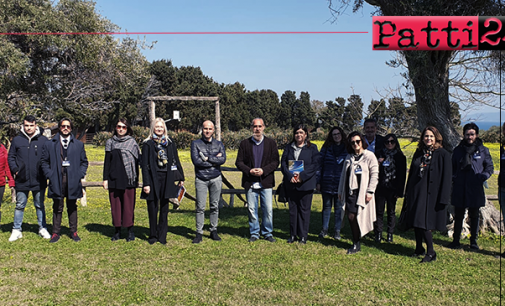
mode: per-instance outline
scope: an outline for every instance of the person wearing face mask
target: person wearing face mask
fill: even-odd
[[[311,209],[313,193],[316,186],[316,173],[319,169],[320,157],[317,146],[309,141],[309,136],[307,126],[300,124],[293,129],[293,138],[292,142],[286,145],[281,158],[281,170],[283,174],[283,180],[289,205],[290,237],[287,242],[294,243],[299,237],[299,243],[306,244],[308,236]]]
[[[414,228],[416,241],[416,246],[413,257],[424,256],[420,263],[431,262],[437,259],[436,253],[433,248],[433,241],[432,230],[446,231],[447,209],[447,205],[450,203],[451,195],[452,171],[451,154],[442,147],[443,138],[439,131],[433,126],[428,126],[422,131],[417,150],[412,159],[407,182],[404,204],[401,217],[404,229]],[[427,247],[426,252],[422,245],[424,239]]]
[[[376,213],[377,219],[374,224],[375,238],[375,242],[380,243],[382,239],[383,223],[384,212],[387,204],[387,242],[393,242],[393,236],[396,220],[395,212],[397,199],[403,197],[404,193],[406,177],[406,169],[407,163],[406,158],[401,149],[397,138],[395,134],[389,134],[385,136],[384,148],[376,153],[379,165],[379,183],[377,187],[375,195],[376,205]]]
[[[361,251],[360,243],[360,239],[373,229],[373,225],[376,220],[375,198],[374,195],[378,180],[379,171],[376,156],[370,151],[366,149],[368,145],[365,141],[364,136],[355,130],[348,135],[347,150],[348,154],[344,162],[344,165],[340,180],[338,192],[339,199],[344,203],[348,218],[352,234],[353,246],[347,250],[347,254],[351,255]]]
[[[451,202],[455,209],[453,241],[447,247],[455,249],[461,247],[460,241],[464,216],[467,209],[470,220],[470,248],[478,250],[479,248],[477,241],[479,229],[479,208],[485,206],[486,200],[483,183],[493,174],[494,170],[492,158],[488,149],[484,146],[482,141],[479,137],[479,127],[474,123],[468,123],[463,128],[463,139],[453,152],[452,159],[453,185],[452,201]]]
[[[49,242],[54,243],[60,240],[61,223],[65,197],[67,208],[71,238],[75,242],[82,241],[77,232],[77,199],[83,197],[82,185],[81,180],[85,177],[88,166],[88,162],[83,143],[75,138],[71,133],[73,126],[71,120],[67,118],[63,118],[58,122],[59,131],[51,140],[46,142],[43,147],[41,160],[42,170],[45,176],[49,181],[48,197],[53,199],[53,222],[52,235]]]
[[[178,155],[176,145],[168,135],[165,121],[161,118],[156,118],[151,127],[151,131],[149,137],[143,142],[141,163],[143,184],[141,198],[146,200],[148,213],[150,231],[148,241],[151,245],[158,242],[165,246],[167,242],[168,222],[169,199],[177,197],[178,187],[184,186],[184,173]],[[179,182],[177,187],[175,181]]]
[[[138,185],[140,152],[139,146],[133,137],[133,130],[125,119],[119,119],[112,138],[107,140],[105,147],[105,153],[103,173],[103,188],[109,191],[109,198],[111,206],[112,221],[115,228],[115,232],[111,240],[116,241],[121,238],[121,226],[128,228],[127,242],[133,241],[135,237],[133,230],[136,193],[136,189]]]

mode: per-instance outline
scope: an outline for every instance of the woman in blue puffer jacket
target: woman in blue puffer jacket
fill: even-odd
[[[320,169],[318,173],[316,189],[322,192],[323,205],[322,216],[322,229],[318,238],[323,238],[328,235],[329,224],[332,207],[334,207],[334,215],[335,221],[333,239],[341,240],[340,231],[342,220],[343,205],[338,199],[338,188],[344,161],[347,155],[346,146],[346,136],[341,127],[333,127],[330,131],[320,151],[321,160]]]

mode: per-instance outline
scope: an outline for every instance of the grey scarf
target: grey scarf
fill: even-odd
[[[140,155],[140,151],[138,145],[132,136],[127,136],[121,137],[113,136],[110,140],[106,142],[105,152],[109,152],[115,149],[120,149],[122,157],[128,179],[128,185],[134,185],[136,181],[137,176],[136,169],[136,165]]]

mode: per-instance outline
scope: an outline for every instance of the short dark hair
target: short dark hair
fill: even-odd
[[[118,123],[124,123],[122,124],[126,125],[127,129],[126,135],[128,136],[132,136],[133,135],[133,131],[130,125],[126,119],[122,118],[121,117],[118,121]],[[114,136],[118,136],[117,130],[118,129],[114,128],[114,132],[113,134]]]
[[[298,130],[302,129],[307,135],[306,139],[307,145],[307,147],[309,147],[311,146],[311,142],[309,140],[309,134],[307,126],[303,124],[299,124],[295,126],[293,130],[293,137],[292,142],[296,142],[294,136]]]
[[[27,115],[24,119],[23,121],[26,121],[31,123],[35,123],[36,121],[36,117],[32,115]]]
[[[60,129],[63,122],[65,121],[69,121],[71,129],[73,129],[73,125],[72,121],[68,118],[63,118],[59,121],[58,126],[59,130]]]
[[[393,138],[393,140],[395,144],[395,149],[399,152],[403,154],[403,153],[400,146],[398,139],[396,135],[392,133],[388,134],[384,137],[384,144],[389,138]]]
[[[352,147],[351,143],[351,139],[356,136],[359,136],[362,144],[362,147],[365,151],[368,147],[368,143],[365,140],[364,136],[359,132],[358,131],[354,131],[350,133],[347,138],[347,145],[346,143],[347,152],[351,154],[355,153],[353,148]]]
[[[463,134],[468,130],[472,129],[475,130],[475,131],[478,136],[479,132],[479,128],[474,122],[470,122],[470,123],[465,124],[463,128]]]
[[[365,120],[363,126],[364,126],[368,123],[375,123],[373,124],[377,127],[378,126],[377,121],[377,120],[373,118],[369,118]]]

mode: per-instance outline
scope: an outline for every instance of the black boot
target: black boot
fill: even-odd
[[[202,234],[198,233],[196,233],[196,237],[194,238],[192,242],[193,244],[197,244],[201,242],[202,242]]]
[[[375,232],[375,241],[376,243],[380,243],[382,239],[382,232]]]
[[[112,238],[111,237],[111,241],[116,241],[122,238],[120,236],[121,232],[121,227],[115,227],[115,232]]]
[[[351,248],[347,250],[347,254],[350,255],[354,254],[358,252],[360,252],[361,248],[360,250],[360,241],[356,241],[358,242],[354,242],[352,248]]]
[[[135,236],[133,230],[133,226],[129,227],[128,228],[128,236],[126,240],[128,242],[134,241],[135,240]]]
[[[389,243],[392,243],[393,241],[393,235],[392,233],[388,233],[387,236],[387,240],[385,240]]]

